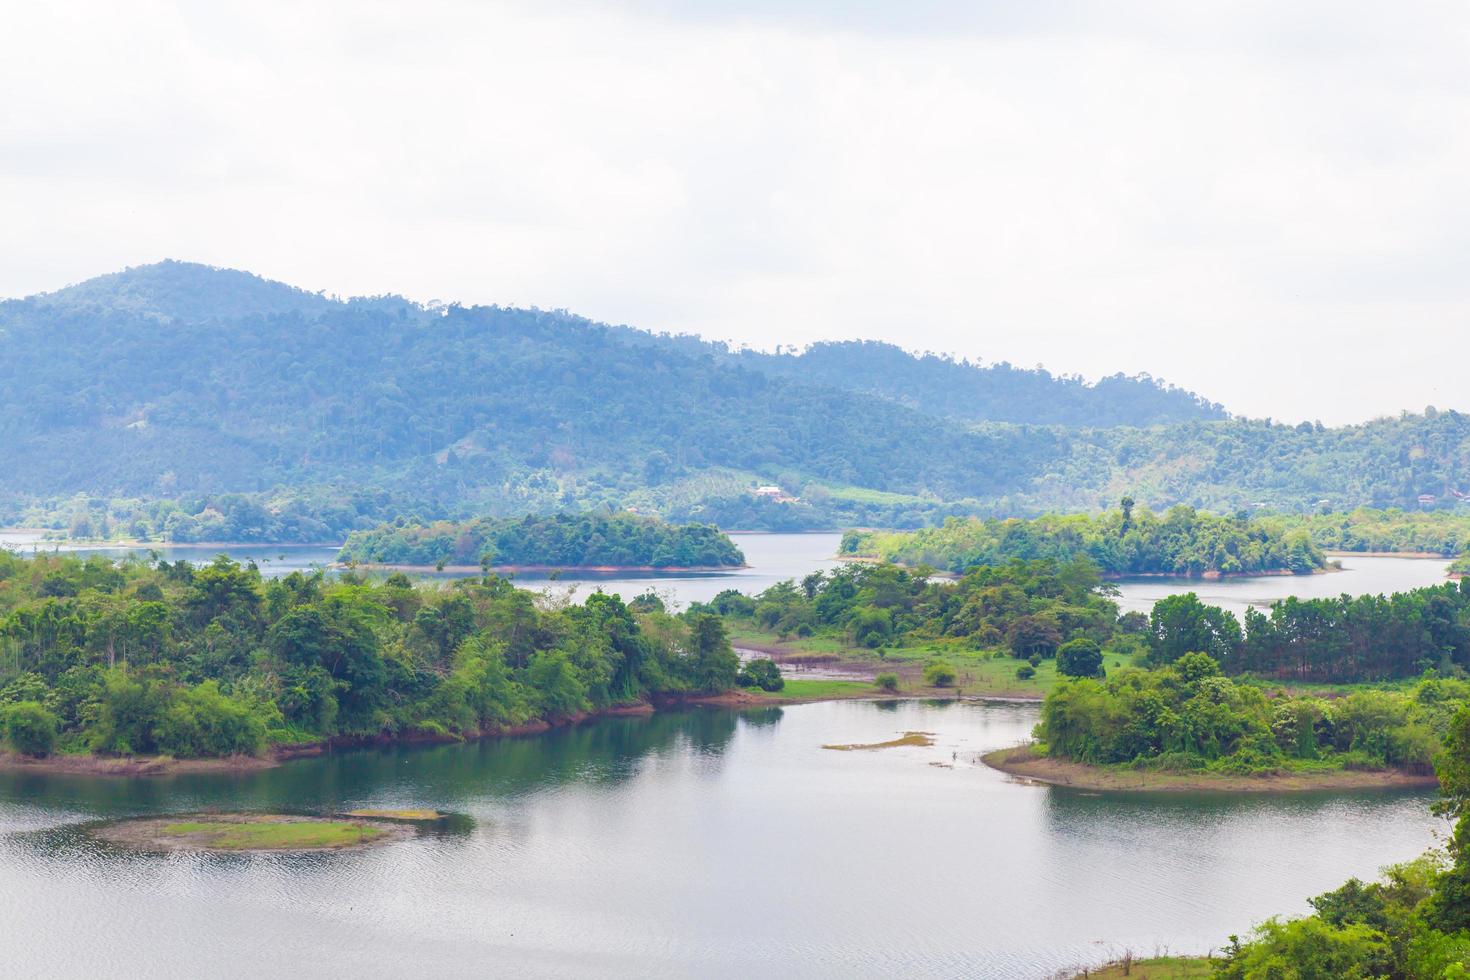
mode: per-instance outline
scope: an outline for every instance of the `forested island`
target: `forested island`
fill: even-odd
[[[1219,516],[1178,505],[1161,516],[1126,499],[1120,509],[1099,514],[1049,515],[1032,519],[948,519],[939,527],[910,532],[847,532],[839,546],[842,554],[960,572],[979,565],[998,565],[1014,559],[1047,558],[1064,561],[1083,555],[1108,576],[1150,575],[1207,576],[1285,572],[1305,574],[1324,568],[1327,560],[1305,530],[1241,516]]]
[[[366,564],[443,567],[447,565],[502,568],[711,569],[741,567],[745,556],[728,537],[712,526],[700,524],[671,525],[652,518],[622,512],[522,517],[518,519],[484,518],[466,523],[403,521],[352,534],[340,552],[340,561]]]
[[[720,618],[704,612],[671,615],[652,596],[629,603],[598,592],[579,605],[543,609],[531,594],[496,576],[461,580],[440,588],[414,586],[400,574],[375,582],[347,573],[332,578],[296,573],[266,582],[255,567],[220,558],[207,565],[60,556],[20,557],[0,549],[0,718],[9,747],[23,754],[167,755],[182,758],[260,755],[275,747],[354,739],[462,737],[541,726],[621,707],[646,708],[650,699],[725,692],[736,684],[739,665]]]

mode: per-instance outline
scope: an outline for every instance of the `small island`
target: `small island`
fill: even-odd
[[[913,567],[926,566],[959,574],[981,565],[1002,565],[1014,559],[1050,558],[1064,563],[1085,556],[1108,578],[1147,576],[1176,576],[1206,579],[1237,575],[1308,574],[1328,569],[1328,560],[1306,529],[1261,517],[1221,516],[1178,505],[1159,515],[1124,497],[1120,509],[1100,514],[1052,514],[1030,519],[948,518],[942,526],[907,532],[849,531],[840,542],[841,558],[886,560]]]
[[[711,525],[695,524],[672,525],[652,517],[626,513],[586,513],[533,516],[505,519],[485,518],[464,522],[437,521],[428,523],[403,521],[351,534],[340,552],[339,561],[364,565],[408,567],[466,567],[516,571],[571,569],[611,571],[714,570],[744,567],[744,555],[729,537]]]
[[[214,852],[218,853],[339,851],[383,844],[405,839],[414,832],[401,821],[374,821],[349,817],[342,818],[273,814],[237,813],[206,813],[120,821],[97,829],[97,836],[112,843],[149,850]]]
[[[1455,715],[1470,694],[1470,682],[1429,677],[1407,690],[1359,688],[1334,699],[1282,692],[1223,676],[1219,664],[1207,654],[1192,652],[1150,669],[1128,668],[1102,678],[1076,678],[1059,683],[1046,697],[1033,743],[993,752],[981,758],[993,768],[1025,779],[1089,790],[1189,791],[1216,790],[1263,792],[1433,786],[1436,782],[1434,761]]]

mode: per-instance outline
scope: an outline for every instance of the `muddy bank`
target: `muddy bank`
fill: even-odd
[[[1269,774],[1246,776],[1185,772],[1141,771],[1094,766],[1036,755],[1029,744],[986,753],[981,760],[991,767],[1014,776],[1046,784],[1098,791],[1219,792],[1279,793],[1285,792],[1407,788],[1431,788],[1438,785],[1437,777],[1394,770],[1382,771],[1337,770],[1322,772]]]

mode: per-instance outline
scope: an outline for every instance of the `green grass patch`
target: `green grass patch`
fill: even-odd
[[[877,692],[874,685],[859,681],[828,680],[820,679],[787,679],[782,690],[775,692],[765,692],[758,689],[752,689],[751,693],[773,699],[792,698],[837,698]]]
[[[162,826],[159,831],[160,837],[185,838],[206,848],[220,850],[269,850],[332,849],[367,843],[384,835],[383,828],[352,821],[312,820],[284,818],[263,818],[258,820],[207,820],[183,821]]]
[[[1214,964],[1218,962],[1205,957],[1178,957],[1167,956],[1145,959],[1136,959],[1125,965],[1122,960],[1075,974],[1074,980],[1120,980],[1125,977],[1135,980],[1201,980],[1215,975]]]

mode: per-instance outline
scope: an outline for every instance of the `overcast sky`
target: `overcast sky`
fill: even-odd
[[[552,2],[108,3],[14,4],[0,42],[0,296],[24,295],[165,256],[241,268],[312,289],[567,309],[599,319],[768,347],[852,336],[1083,375],[1151,372],[1254,416],[1346,422],[1426,406],[1470,408],[1470,5],[1459,3],[899,2]]]

